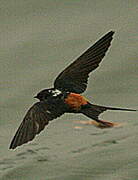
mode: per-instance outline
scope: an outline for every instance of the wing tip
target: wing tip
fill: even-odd
[[[14,140],[16,139],[13,139],[9,147],[9,149],[13,149],[17,148],[17,147],[22,145],[23,143],[22,144],[18,143],[19,142]]]
[[[15,142],[12,141],[9,147],[9,149],[14,149],[18,146],[21,146],[19,145]]]
[[[115,32],[114,30],[110,30],[107,34],[113,35]]]
[[[13,150],[17,148],[17,147],[27,143],[30,141],[32,141],[34,138],[31,139],[26,141],[21,142],[15,141],[11,142],[10,147],[9,145],[9,149],[12,149]]]
[[[9,149],[14,149],[18,146],[16,145],[11,145],[10,144]]]

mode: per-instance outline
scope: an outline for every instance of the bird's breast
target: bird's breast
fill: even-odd
[[[69,105],[69,107],[73,108],[71,109],[79,110],[80,109],[82,105],[84,105],[88,104],[88,102],[84,97],[79,94],[73,93],[69,93],[65,99],[65,101],[64,99],[65,103]]]

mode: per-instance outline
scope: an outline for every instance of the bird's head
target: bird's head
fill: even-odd
[[[52,89],[45,89],[41,91],[33,98],[36,98],[40,100],[40,101],[44,101],[45,100],[50,96],[52,95]]]

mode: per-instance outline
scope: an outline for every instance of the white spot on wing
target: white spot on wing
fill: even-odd
[[[51,114],[51,113],[48,109],[46,112],[50,114]]]

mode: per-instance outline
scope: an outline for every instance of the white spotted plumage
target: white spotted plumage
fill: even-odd
[[[53,90],[52,91],[53,96],[57,96],[63,93],[59,90],[57,89]]]

